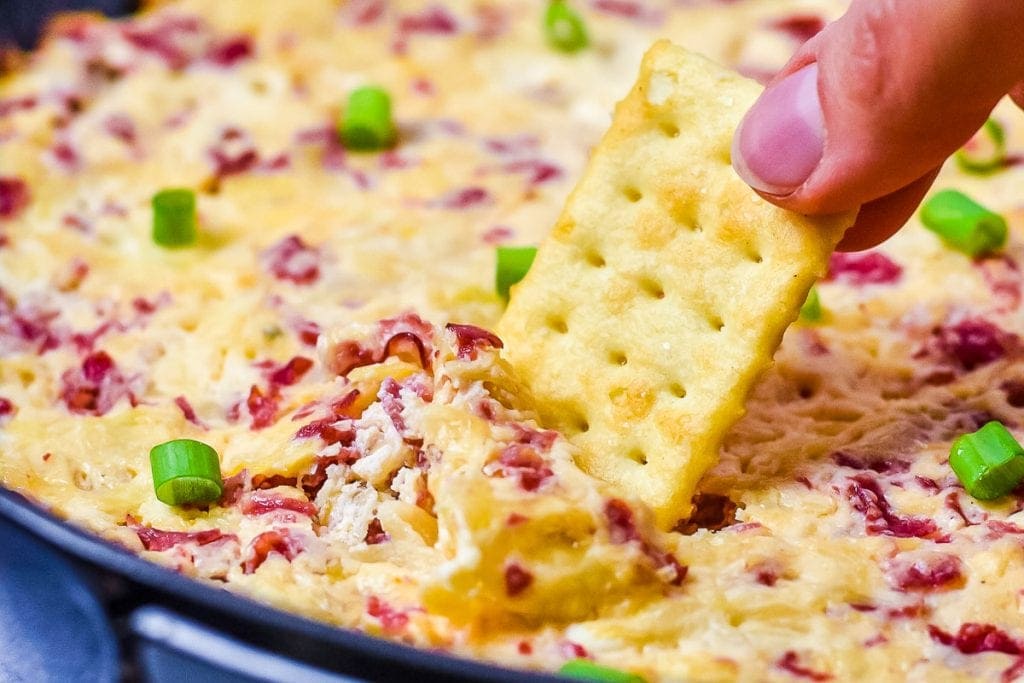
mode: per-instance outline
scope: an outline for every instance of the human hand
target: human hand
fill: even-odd
[[[980,128],[998,101],[1007,93],[1024,108],[1024,0],[853,0],[848,12],[802,46],[749,111],[734,136],[732,162],[736,172],[762,196],[781,207],[806,214],[825,214],[861,208],[855,225],[846,234],[839,249],[858,250],[873,246],[896,232],[912,214],[934,180],[942,163]]]

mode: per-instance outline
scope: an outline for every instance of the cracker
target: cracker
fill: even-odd
[[[853,214],[813,219],[786,212],[764,201],[741,181],[730,166],[731,137],[742,116],[760,92],[760,86],[663,40],[649,49],[631,93],[618,105],[611,125],[525,279],[513,289],[511,302],[498,327],[511,363],[533,394],[545,425],[560,430],[579,448],[578,463],[588,472],[613,484],[620,494],[641,499],[653,508],[660,526],[669,527],[688,513],[690,499],[701,475],[713,465],[726,430],[742,415],[744,399],[755,379],[764,370],[815,279],[824,272],[830,252],[853,219]]]

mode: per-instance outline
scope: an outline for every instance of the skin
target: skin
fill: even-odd
[[[733,163],[738,173],[769,202],[805,214],[827,214],[862,207],[856,223],[847,233],[839,248],[852,252],[879,244],[903,226],[932,184],[942,163],[979,129],[1001,98],[1008,95],[1024,108],[1024,0],[853,0],[847,13],[801,47],[752,108],[737,133]],[[766,126],[762,119],[771,115],[761,103],[783,80],[814,63],[817,67],[817,91],[824,130],[819,132],[820,161],[805,142],[791,172],[774,172],[765,159],[764,149],[782,144],[779,138],[801,134],[801,125]],[[758,167],[776,181],[763,182]],[[773,160],[778,164],[789,163],[784,155]]]

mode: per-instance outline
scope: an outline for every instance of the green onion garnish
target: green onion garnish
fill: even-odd
[[[349,150],[360,151],[373,151],[387,149],[394,145],[397,135],[392,118],[391,98],[384,89],[374,86],[363,86],[351,92],[345,109],[339,118],[338,131],[342,145]]]
[[[511,247],[499,246],[496,250],[496,259],[495,284],[498,295],[505,300],[509,299],[510,287],[523,279],[531,266],[537,251],[537,247]]]
[[[196,240],[197,235],[196,224],[196,201],[195,194],[191,189],[175,188],[162,190],[152,197],[153,219],[153,239],[156,244],[166,247],[174,247],[192,245]]]
[[[823,316],[823,310],[820,302],[820,298],[816,287],[812,287],[809,291],[806,299],[800,310],[799,315],[802,320],[809,322],[816,322],[821,320]]]
[[[609,683],[645,683],[645,679],[638,675],[599,665],[585,659],[577,659],[566,662],[559,670],[559,674],[566,677],[583,680],[598,681]]]
[[[158,499],[168,505],[179,505],[191,503],[208,503],[220,499],[223,489],[218,452],[207,444],[189,439],[177,439],[154,446],[149,453],[155,491]]]
[[[549,44],[555,49],[568,53],[576,52],[588,46],[589,40],[586,27],[581,16],[575,11],[563,0],[550,0],[544,19],[544,31]]]
[[[992,420],[975,432],[960,436],[952,445],[949,458],[949,464],[969,494],[980,500],[993,500],[1011,492],[1024,478],[1024,449],[1000,422]]]
[[[1006,150],[1005,133],[1003,127],[995,119],[988,119],[981,128],[955,155],[956,162],[963,170],[973,173],[984,173],[992,171],[1003,166],[1006,159]]]
[[[961,192],[954,190],[944,190],[931,197],[923,206],[920,217],[925,227],[934,232],[949,246],[971,256],[975,257],[996,251],[1003,247],[1007,238],[1007,225],[1004,218],[982,206]]]

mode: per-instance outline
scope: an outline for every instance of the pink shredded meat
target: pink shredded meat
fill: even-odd
[[[410,362],[418,362],[425,370],[429,370],[431,366],[433,327],[413,313],[407,313],[397,317],[379,321],[372,339],[361,342],[354,340],[345,340],[334,345],[329,352],[328,366],[331,371],[341,376],[345,376],[355,368],[382,362],[388,357],[393,355]]]
[[[98,351],[86,356],[80,367],[66,370],[61,377],[62,386],[61,398],[70,412],[82,414],[104,415],[122,398],[127,398],[133,406],[138,402],[131,388],[131,380],[122,374],[110,356],[105,351]]]
[[[880,252],[874,251],[856,253],[834,252],[830,258],[829,269],[825,280],[843,282],[853,285],[880,284],[892,284],[898,282],[902,275],[902,267]]]
[[[544,484],[554,476],[553,471],[539,454],[532,447],[523,444],[513,443],[503,449],[497,460],[487,464],[484,471],[488,476],[509,477],[515,477],[523,490],[530,492],[536,491]]]
[[[654,25],[661,22],[663,18],[662,12],[638,0],[592,0],[591,5],[596,10],[610,15]]]
[[[510,562],[505,566],[504,575],[506,594],[510,597],[516,597],[528,589],[532,584],[535,576],[519,564],[515,562]]]
[[[244,574],[252,574],[263,564],[271,553],[278,553],[290,562],[305,549],[301,540],[292,535],[286,528],[262,533],[253,540],[250,545],[247,559],[243,562],[242,566]]]
[[[211,63],[223,68],[231,68],[254,55],[255,51],[250,37],[245,35],[239,35],[216,42],[209,47],[205,54],[205,59]]]
[[[830,673],[816,671],[805,666],[800,663],[798,655],[795,651],[790,650],[785,652],[781,658],[776,663],[777,667],[795,676],[814,681],[823,681],[830,680],[834,677]]]
[[[15,218],[27,207],[31,200],[31,196],[28,186],[22,179],[15,177],[6,177],[0,176],[0,220],[11,220]]]
[[[937,642],[955,648],[960,652],[967,655],[976,654],[984,652],[1000,652],[1012,655],[1024,655],[1024,645],[1021,640],[1012,637],[1004,631],[991,624],[986,624],[969,622],[961,625],[957,633],[952,634],[934,625],[928,625],[928,632],[931,638]]]
[[[13,402],[8,398],[0,396],[0,426],[8,420],[14,415],[16,408]]]
[[[489,192],[485,188],[473,186],[453,191],[440,198],[435,204],[441,208],[456,210],[461,210],[479,206],[487,205],[492,203],[492,198]]]
[[[659,549],[642,536],[636,524],[633,512],[625,502],[619,499],[611,499],[606,502],[604,511],[607,522],[610,538],[613,543],[620,544],[634,542],[638,544],[642,553],[650,559],[656,570],[669,569],[668,584],[678,586],[682,584],[688,572],[688,567],[682,564],[670,553]]]
[[[276,394],[272,393],[266,394],[255,384],[251,386],[246,403],[251,419],[251,430],[259,430],[268,427],[276,421],[278,409],[278,402]]]
[[[886,571],[886,579],[892,587],[899,590],[922,590],[926,591],[951,587],[964,583],[963,564],[957,556],[945,554],[936,554],[907,561],[898,557],[889,564]]]
[[[298,235],[291,235],[284,238],[265,251],[262,256],[265,266],[277,279],[289,281],[297,285],[308,285],[317,281],[320,276],[320,262],[321,256],[319,250],[306,244]]]
[[[390,540],[390,536],[384,530],[381,522],[379,518],[375,517],[369,523],[364,540],[368,545],[376,545]]]
[[[242,498],[241,505],[241,512],[248,516],[259,516],[281,510],[296,513],[303,516],[315,517],[317,513],[316,507],[308,501],[290,497],[263,490],[255,490]]]
[[[141,524],[129,514],[126,518],[126,525],[133,529],[146,550],[155,551],[164,551],[183,543],[194,543],[201,546],[223,540],[239,540],[235,534],[225,534],[218,529],[213,529],[191,532],[174,532],[157,529]]]
[[[445,329],[452,333],[456,341],[458,358],[464,360],[476,360],[478,350],[486,348],[503,348],[503,342],[494,334],[484,329],[471,325],[448,323]]]
[[[409,619],[407,612],[398,610],[383,600],[375,596],[370,596],[367,601],[366,610],[368,615],[379,620],[384,631],[393,634],[402,631],[408,625]]]
[[[871,535],[887,535],[899,537],[930,537],[938,531],[936,524],[930,519],[900,516],[893,509],[876,479],[866,474],[859,474],[847,479],[846,494],[853,508],[864,515],[866,531]]]
[[[931,337],[919,351],[914,354],[916,358],[936,357],[939,361],[949,363],[964,371],[971,371],[981,366],[1000,359],[1009,353],[1018,349],[1020,340],[1018,336],[1002,329],[990,321],[980,318],[969,318],[956,323],[935,328]]]

